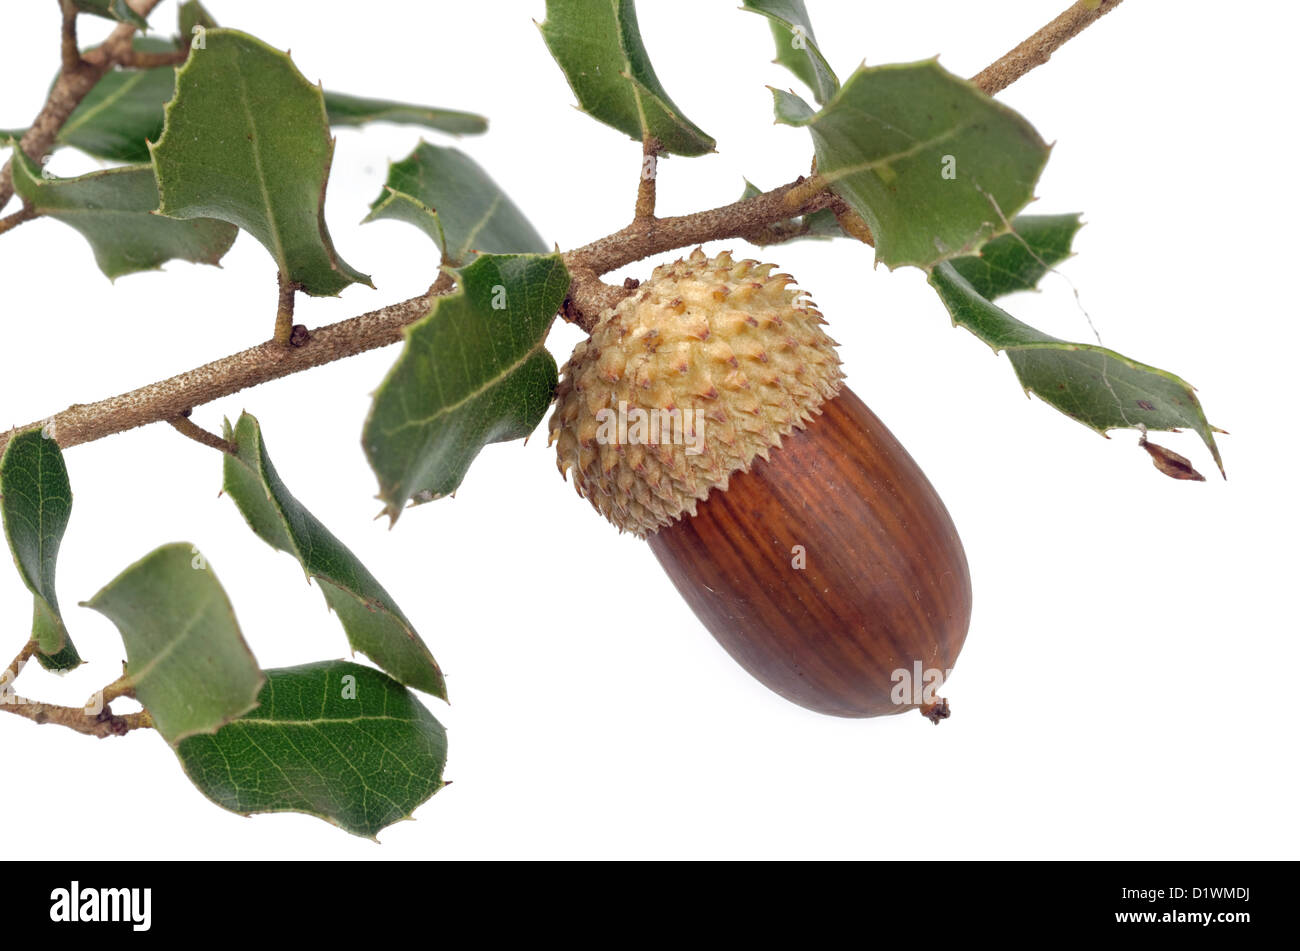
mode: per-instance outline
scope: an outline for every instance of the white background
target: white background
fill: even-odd
[[[1292,46],[1300,20],[1290,4],[1126,3],[1002,96],[1056,145],[1033,211],[1086,213],[1075,257],[1036,294],[1008,299],[1015,314],[1059,336],[1092,339],[1071,283],[1108,346],[1192,380],[1221,438],[1230,480],[1180,484],[1157,474],[1130,431],[1106,440],[1022,393],[1007,362],[950,321],[920,272],[872,270],[870,249],[843,240],[756,251],[732,240],[711,246],[768,257],[796,275],[828,315],[853,387],[901,438],[941,492],[965,540],[976,594],[971,634],[946,690],[955,714],[936,729],[916,714],[861,722],[820,717],[771,695],[731,662],[682,603],[644,544],[618,535],[559,479],[544,436],[484,450],[456,498],[414,509],[388,532],[358,440],[370,392],[399,352],[393,347],[247,391],[194,412],[208,429],[245,408],[259,416],[273,460],[292,491],[366,562],[414,620],[446,671],[454,706],[428,701],[450,730],[449,787],[373,845],[303,815],[237,817],[207,802],[152,732],[101,742],[13,717],[0,718],[6,858],[331,857],[354,859],[497,857],[1297,857],[1293,672],[1296,666],[1294,436],[1296,151]],[[340,91],[467,108],[492,117],[490,133],[460,142],[508,190],[547,239],[569,248],[620,228],[631,215],[639,148],[581,113],[531,21],[545,17],[539,2],[283,4],[210,0],[215,17],[291,51],[304,74]],[[35,221],[1,237],[0,425],[21,424],[182,371],[265,339],[273,325],[274,271],[262,246],[243,234],[220,270],[180,263],[108,284],[80,236],[55,221]],[[256,540],[220,488],[218,455],[159,424],[67,452],[76,501],[59,566],[59,598],[87,666],[61,679],[30,666],[18,683],[22,694],[76,704],[119,672],[121,640],[106,618],[76,605],[157,544],[186,539],[202,548],[231,596],[245,634],[265,668],[346,655],[345,636],[293,559]],[[733,201],[745,177],[770,188],[808,169],[807,133],[773,125],[767,84],[794,83],[771,59],[767,22],[726,0],[642,0],[642,31],[663,83],[686,114],[719,141],[716,155],[661,164],[660,213],[682,213]],[[940,56],[950,70],[970,76],[1065,7],[1052,2],[808,2],[824,50],[843,77],[857,65]],[[378,285],[299,303],[299,320],[316,326],[419,293],[433,276],[433,245],[402,223],[357,224],[383,183],[387,160],[406,156],[422,133],[409,127],[341,130],[326,212],[339,252]],[[56,4],[7,4],[0,128],[34,116],[58,57]],[[31,601],[13,572],[0,570],[5,657],[24,639]],[[1160,435],[1209,475],[1213,465],[1194,434]],[[69,151],[50,164],[61,175],[97,166]],[[560,325],[549,342],[562,362],[579,334]],[[176,21],[170,0],[152,18],[168,32]],[[85,41],[109,28],[83,17]],[[615,274],[646,276],[654,261]]]

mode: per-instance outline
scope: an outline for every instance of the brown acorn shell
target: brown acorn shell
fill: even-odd
[[[956,528],[935,489],[899,442],[855,394],[845,388],[810,425],[786,438],[780,450],[733,477],[726,491],[712,494],[692,515],[653,534],[648,542],[680,593],[723,647],[753,676],[786,699],[818,712],[851,718],[896,714],[938,700],[924,693],[928,678],[950,671],[965,640],[972,608],[969,568]]]

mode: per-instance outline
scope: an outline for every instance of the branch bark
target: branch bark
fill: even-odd
[[[655,217],[658,157],[663,148],[660,141],[652,136],[648,136],[643,143],[642,163],[638,183],[638,187],[634,215],[635,220],[651,219]]]
[[[99,714],[89,714],[82,708],[69,707],[30,700],[10,692],[0,702],[0,711],[8,712],[28,719],[38,724],[54,724],[66,727],[80,733],[101,738],[124,735],[132,730],[152,727],[152,719],[146,711],[116,716],[107,706]]]
[[[36,641],[29,641],[18,655],[0,675],[0,710],[20,716],[39,724],[57,724],[83,734],[103,738],[123,735],[131,730],[152,727],[152,719],[147,711],[115,716],[107,705],[112,699],[131,694],[125,677],[103,690],[103,701],[97,713],[88,713],[86,708],[68,707],[27,699],[13,691],[12,686],[17,677],[36,650]]]
[[[975,76],[972,81],[990,95],[996,94],[1036,67],[1045,64],[1054,52],[1076,35],[1119,5],[1122,0],[1080,0],[1062,14]]]
[[[451,279],[444,274],[428,293],[311,331],[303,345],[289,348],[274,339],[162,381],[91,404],[75,404],[49,418],[0,434],[0,453],[14,433],[42,425],[63,449],[154,422],[174,420],[190,409],[259,384],[400,341],[403,327],[427,313],[434,297],[451,290]],[[704,212],[636,223],[615,234],[563,255],[570,272],[593,278],[646,257],[719,238],[742,237],[775,221],[828,206],[833,196],[823,191],[803,207],[791,207],[785,196],[801,182],[795,182],[767,193]],[[583,311],[598,314],[603,307],[589,299]]]
[[[23,223],[40,216],[40,213],[33,207],[29,205],[24,205],[23,207],[3,218],[0,218],[0,235]]]

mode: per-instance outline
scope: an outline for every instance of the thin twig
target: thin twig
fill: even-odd
[[[135,698],[135,688],[134,683],[124,670],[123,675],[112,683],[101,689],[93,699],[97,699],[101,703],[106,705],[121,697]]]
[[[70,73],[76,70],[82,61],[77,37],[76,20],[79,11],[71,0],[60,0],[61,10],[63,15],[61,53],[62,68],[65,73]]]
[[[25,204],[22,208],[0,219],[0,235],[25,222],[40,217],[40,213],[33,206]]]
[[[801,178],[796,181],[753,197],[708,210],[680,216],[654,219],[650,227],[636,223],[589,244],[565,253],[565,261],[571,272],[582,267],[601,275],[653,255],[717,239],[740,238],[756,232],[766,225],[828,207],[834,197],[827,191],[819,191],[810,195],[806,202],[792,201],[789,197],[807,181]]]
[[[990,95],[996,94],[1036,67],[1046,63],[1052,54],[1070,39],[1120,4],[1121,0],[1080,0],[1062,14],[975,76],[972,81]]]
[[[874,236],[867,222],[842,199],[837,197],[830,206],[838,224],[845,234],[874,247]]]
[[[434,294],[426,294],[312,331],[305,345],[287,348],[273,340],[156,383],[91,404],[76,404],[40,423],[64,449],[144,425],[177,417],[187,410],[252,386],[401,341],[403,327],[428,313]],[[742,237],[774,221],[826,207],[832,199],[828,192],[816,196],[808,207],[790,209],[784,196],[797,182],[769,192],[711,210],[676,217],[656,219],[648,230],[634,226],[563,255],[571,274],[584,268],[597,276],[649,256],[719,238]],[[29,424],[0,434],[0,453],[13,434],[33,426]],[[451,289],[450,277],[442,278],[430,289],[442,294]]]
[[[296,294],[298,288],[297,284],[287,279],[281,272],[278,276],[278,293],[277,310],[273,338],[275,342],[287,347],[291,342]]]
[[[663,148],[659,139],[653,136],[647,136],[643,142],[642,162],[639,177],[634,219],[638,221],[653,219],[655,215],[658,157]]]
[[[52,723],[64,726],[84,734],[100,737],[122,735],[132,730],[152,726],[152,719],[146,711],[120,716],[115,715],[106,707],[109,701],[128,694],[130,688],[119,681],[103,690],[104,702],[96,705],[96,713],[89,713],[87,708],[68,707],[30,700],[17,694],[13,689],[14,682],[37,649],[36,640],[29,640],[13,661],[0,674],[0,711],[12,713],[40,724]]]
[[[83,734],[103,738],[123,735],[135,729],[151,728],[153,724],[150,715],[145,711],[116,716],[106,705],[98,714],[88,714],[84,708],[61,706],[28,699],[9,692],[0,703],[0,711],[7,712],[26,718],[38,724],[53,724],[63,726]]]
[[[0,685],[6,688],[12,685],[26,664],[38,649],[35,639],[30,639],[0,675]]]
[[[429,312],[430,298],[426,294],[314,330],[305,346],[285,348],[272,340],[148,386],[91,404],[75,404],[41,424],[65,448],[181,415],[183,411],[232,394],[245,388],[401,341],[403,327]],[[31,425],[0,433],[0,453],[13,435]]]
[[[152,52],[137,50],[133,48],[123,51],[117,58],[117,63],[125,68],[134,69],[148,69],[166,66],[175,66],[184,64],[188,58],[190,51],[187,38],[185,38],[186,45],[181,49],[166,51]]]
[[[166,420],[170,425],[179,432],[194,441],[227,454],[235,455],[237,451],[235,445],[221,437],[204,429],[196,424],[185,415],[180,415]]]

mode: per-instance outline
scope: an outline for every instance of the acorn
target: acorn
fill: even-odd
[[[966,637],[972,607],[967,561],[951,517],[929,481],[898,441],[844,383],[840,361],[815,304],[774,266],[721,254],[710,259],[698,248],[689,258],[656,268],[652,278],[600,317],[563,369],[550,428],[560,470],[592,505],[619,529],[646,539],[676,587],[717,641],[754,677],[782,696],[813,711],[845,717],[881,716],[918,708],[935,722],[948,715],[948,704],[934,693],[951,670]]]

